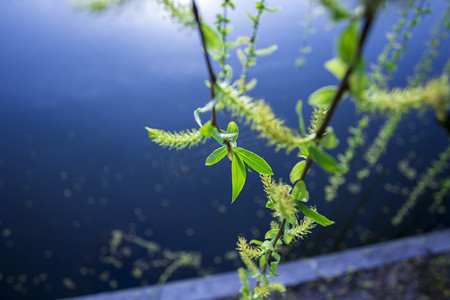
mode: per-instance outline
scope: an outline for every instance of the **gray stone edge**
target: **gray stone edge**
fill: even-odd
[[[450,251],[450,229],[440,231],[361,247],[336,253],[328,254],[286,263],[280,265],[277,270],[280,275],[279,277],[272,277],[274,282],[280,282],[287,286],[295,285],[324,278],[345,274],[350,271],[357,271],[374,268],[400,261],[426,255],[436,255]],[[236,271],[198,278],[170,282],[161,287],[155,286],[142,287],[73,298],[69,300],[171,300],[175,299],[198,300],[223,298],[237,295],[241,285]]]

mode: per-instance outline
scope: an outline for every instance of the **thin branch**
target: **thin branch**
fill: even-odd
[[[211,86],[210,90],[211,94],[211,99],[215,99],[215,91],[214,89],[217,81],[216,76],[213,70],[209,55],[208,55],[205,38],[203,32],[201,28],[201,24],[198,9],[196,5],[195,0],[192,1],[192,6],[195,19],[196,23],[197,23],[200,34],[202,45],[207,66],[210,79]],[[211,125],[216,127],[219,131],[220,133],[220,129],[217,122],[216,115],[215,106],[212,108]]]
[[[228,4],[229,0],[225,0],[225,4],[223,8],[223,19],[220,25],[221,27],[221,32],[223,40],[223,49],[222,56],[220,62],[222,69],[224,78],[226,76],[225,65],[226,65],[226,61],[227,47],[226,40],[227,32],[226,34],[227,22],[227,12]]]
[[[257,15],[256,16],[256,20],[254,21],[252,37],[251,36],[250,42],[249,51],[247,52],[245,65],[243,67],[243,73],[240,80],[241,90],[242,88],[242,93],[246,93],[246,83],[248,75],[250,64],[251,59],[255,59],[254,56],[255,43],[257,36],[258,31],[258,27],[260,23],[259,21],[265,9],[264,7],[265,3],[265,0],[261,0],[261,1],[263,8],[260,8]]]

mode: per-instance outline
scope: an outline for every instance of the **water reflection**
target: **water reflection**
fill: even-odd
[[[208,101],[208,90],[203,84],[206,74],[197,34],[183,30],[158,14],[154,4],[142,4],[142,9],[132,7],[103,16],[94,16],[72,11],[66,1],[49,1],[35,2],[3,1],[0,5],[0,36],[4,37],[0,51],[0,219],[0,294],[9,299],[50,299],[156,283],[166,276],[175,279],[235,269],[240,263],[234,248],[238,235],[261,239],[271,219],[258,177],[251,173],[239,200],[231,206],[229,166],[225,161],[208,168],[203,167],[206,157],[217,145],[212,141],[192,150],[178,152],[161,149],[148,140],[145,125],[174,130],[196,127],[191,112]],[[326,178],[320,170],[311,170],[308,187],[321,211],[337,222],[334,228],[317,230],[297,248],[286,250],[291,258],[326,252],[416,233],[449,225],[445,215],[448,205],[441,206],[439,214],[423,216],[421,212],[429,207],[424,202],[401,227],[392,229],[390,219],[412,187],[412,183],[446,144],[446,137],[430,114],[420,118],[409,114],[390,145],[388,155],[374,169],[370,178],[363,182],[350,176],[340,198],[331,204],[321,201]],[[323,61],[331,57],[335,30],[326,30],[323,18],[314,21],[318,31],[311,39],[313,51],[300,71],[293,67],[300,46],[291,36],[302,36],[297,16],[306,13],[293,1],[286,1],[282,11],[267,18],[259,40],[262,47],[278,42],[280,50],[269,58],[261,59],[250,74],[260,79],[253,96],[264,96],[292,128],[298,124],[293,108],[299,98],[306,99],[309,93],[321,86],[334,83],[334,78],[321,68]],[[288,178],[294,155],[277,154],[246,127],[241,126],[239,145],[258,153],[274,166],[278,177]],[[392,25],[394,11],[389,11],[380,19],[367,49],[367,55],[373,62],[384,41],[383,32]],[[347,128],[355,123],[353,104],[344,102],[335,120],[337,135],[347,136]],[[400,65],[398,84],[403,84],[402,77],[423,48],[415,46]],[[413,41],[424,41],[434,15],[424,20]],[[238,14],[233,35],[247,34],[250,25]],[[359,169],[365,166],[361,157],[357,157],[353,167]],[[449,56],[439,57],[437,73]],[[219,122],[225,123],[229,115],[219,115]],[[376,129],[383,121],[375,119],[371,123]],[[369,141],[377,134],[371,131],[367,137]],[[206,15],[213,8],[202,6]],[[344,151],[345,142],[335,152]],[[230,59],[230,63],[238,66],[237,60]],[[448,41],[441,46],[448,50]]]

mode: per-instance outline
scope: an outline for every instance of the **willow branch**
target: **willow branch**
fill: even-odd
[[[316,132],[316,138],[318,142],[321,139],[325,131],[325,130],[334,114],[337,106],[341,100],[343,95],[349,88],[349,80],[352,73],[361,56],[362,50],[368,34],[370,28],[373,22],[375,11],[368,10],[366,14],[366,18],[364,26],[361,35],[358,46],[356,58],[352,64],[348,68],[343,79],[341,81],[337,91],[334,97],[331,105],[325,118]],[[274,249],[278,241],[284,234],[284,228],[286,223],[286,219],[283,219],[276,236],[272,242]],[[313,163],[312,157],[308,156],[303,172],[301,175],[300,181],[304,181],[308,172],[311,167]],[[272,251],[270,251],[267,258],[267,262],[263,269],[263,274],[267,273],[267,266],[272,258]],[[256,284],[259,285],[260,281]]]
[[[211,99],[215,99],[215,91],[214,89],[217,81],[216,76],[213,70],[209,55],[208,55],[205,38],[203,32],[201,28],[201,24],[198,9],[196,5],[195,0],[193,0],[192,3],[193,12],[200,34],[203,51],[207,66],[210,79],[211,86],[210,91],[211,95]],[[220,131],[216,118],[216,113],[215,106],[212,108],[211,125],[214,126]]]

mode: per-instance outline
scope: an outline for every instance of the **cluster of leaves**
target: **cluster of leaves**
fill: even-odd
[[[206,160],[205,165],[209,166],[221,161],[227,154],[231,163],[232,185],[232,203],[234,202],[244,186],[246,178],[246,171],[251,172],[252,169],[260,174],[267,175],[272,175],[273,171],[266,161],[256,154],[247,150],[236,146],[236,141],[239,131],[237,124],[234,122],[230,122],[227,129],[226,133],[231,134],[235,134],[230,140],[217,140],[222,146],[211,153]]]

